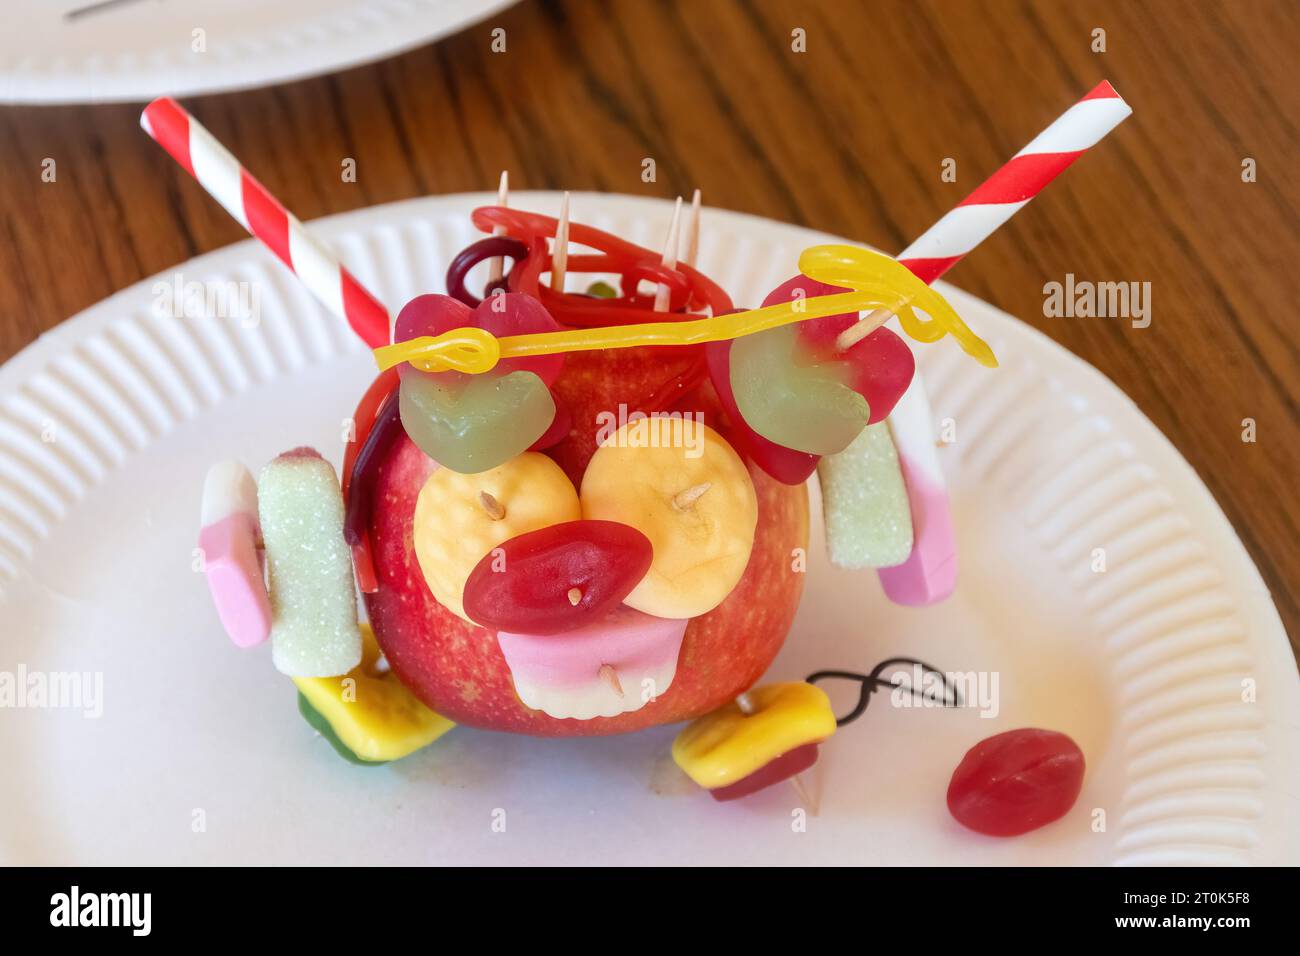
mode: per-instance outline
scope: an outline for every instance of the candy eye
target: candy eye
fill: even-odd
[[[752,481],[740,457],[717,432],[690,416],[651,416],[625,424],[607,438],[592,457],[582,481],[580,499],[584,518],[619,522],[637,529],[651,541],[654,557],[645,578],[624,598],[626,605],[654,616],[684,619],[706,613],[721,603],[738,583],[748,563],[757,522],[757,499]]]

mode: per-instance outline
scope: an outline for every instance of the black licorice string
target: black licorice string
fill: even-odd
[[[831,670],[818,671],[806,678],[806,682],[815,685],[819,680],[840,679],[859,681],[859,701],[850,713],[836,720],[837,727],[842,727],[859,718],[865,711],[873,694],[883,688],[908,690],[913,696],[925,697],[925,691],[919,687],[895,683],[880,676],[887,668],[900,665],[909,665],[920,668],[923,673],[932,674],[939,678],[944,688],[943,706],[961,707],[961,699],[956,684],[950,681],[947,675],[922,661],[910,658],[898,657],[879,662],[867,675],[849,671]]]

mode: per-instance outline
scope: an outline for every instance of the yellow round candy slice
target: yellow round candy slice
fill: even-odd
[[[692,418],[645,418],[622,425],[593,455],[582,480],[581,499],[583,518],[623,522],[643,532],[653,544],[653,560],[648,573],[624,601],[630,607],[658,617],[688,618],[703,614],[720,604],[742,578],[752,550],[757,519],[757,501],[754,487],[743,461],[717,432]]]

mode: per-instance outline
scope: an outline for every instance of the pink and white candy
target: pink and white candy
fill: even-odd
[[[208,471],[203,488],[199,542],[207,584],[224,629],[235,645],[246,648],[258,645],[268,638],[271,626],[271,610],[258,547],[260,537],[256,484],[250,472],[239,461],[227,460],[213,465]]]
[[[895,603],[907,606],[924,606],[944,600],[955,590],[958,563],[956,542],[945,478],[938,459],[931,410],[924,386],[918,372],[887,420],[899,459],[912,517],[914,543],[910,555],[903,564],[878,569],[878,575],[887,596]]]
[[[1133,112],[1108,81],[1101,82],[896,257],[927,284],[933,282],[1037,195],[1039,191]],[[950,505],[936,450],[932,415],[919,371],[888,419],[907,485],[914,525],[914,551],[905,564],[878,571],[887,595],[898,604],[922,606],[946,599],[955,589],[957,564]]]
[[[588,720],[597,717],[610,717],[640,709],[671,686],[688,620],[655,617],[621,605],[603,619],[570,631],[551,635],[530,635],[500,631],[497,637],[519,697],[525,705],[559,719]]]

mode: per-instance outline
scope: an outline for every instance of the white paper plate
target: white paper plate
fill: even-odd
[[[884,696],[827,744],[811,778],[823,808],[802,833],[792,826],[793,791],[780,787],[738,804],[718,805],[679,776],[667,756],[672,727],[609,739],[541,740],[459,729],[430,749],[384,769],[345,765],[296,715],[294,689],[271,668],[267,648],[241,653],[223,637],[200,575],[191,570],[202,476],[212,459],[234,455],[255,466],[291,445],[311,443],[339,458],[342,425],[373,372],[368,353],[260,247],[248,241],[179,266],[182,281],[246,281],[262,290],[260,326],[244,330],[236,320],[158,318],[151,281],[126,290],[52,331],[0,369],[0,670],[103,672],[103,716],[93,720],[72,709],[0,709],[0,760],[7,777],[0,803],[0,858],[13,863],[948,863],[1300,863],[1300,683],[1285,634],[1260,577],[1212,498],[1166,440],[1107,379],[1024,324],[951,287],[942,291],[998,351],[1003,367],[990,373],[944,342],[920,353],[937,419],[955,419],[958,441],[944,449],[963,557],[960,590],[946,605],[917,611],[889,605],[872,573],[848,574],[828,567],[815,526],[807,593],[792,634],[769,676],[789,680],[828,666],[864,670],[889,655],[912,654],[948,670],[998,673],[1000,714],[892,708]],[[943,797],[951,770],[977,739],[1026,724],[1064,730],[1081,744],[1090,766],[1081,800],[1063,821],[1018,840],[978,838],[949,818]],[[425,199],[343,215],[313,226],[391,304],[442,286],[448,257],[475,236],[466,213],[490,195]],[[746,304],[792,273],[799,250],[827,236],[738,214],[705,210],[701,264]],[[668,204],[620,196],[574,195],[575,216],[654,247],[667,229]],[[520,205],[555,211],[556,194],[519,195]],[[1089,570],[1097,547],[1106,548],[1106,573]]]
[[[0,34],[0,103],[64,103],[149,100],[161,95],[191,95],[257,87],[331,72],[386,57],[459,31],[512,4],[515,0],[168,0],[118,0],[118,4],[69,19],[68,13],[92,6],[96,0],[7,0],[4,11],[8,23],[21,25]],[[195,51],[196,30],[201,30],[204,49]]]

